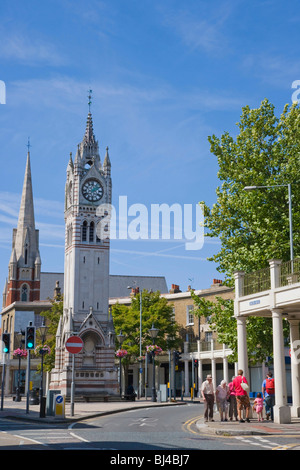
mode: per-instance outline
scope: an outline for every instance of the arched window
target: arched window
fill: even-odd
[[[82,231],[82,241],[87,241],[87,222],[85,221],[83,222]]]
[[[28,293],[29,295],[28,286],[25,284],[24,283],[21,287],[21,301],[26,301],[24,302],[28,301]]]
[[[94,223],[93,220],[90,224],[89,235],[89,241],[91,244],[94,240]]]

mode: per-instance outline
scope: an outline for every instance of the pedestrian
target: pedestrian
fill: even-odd
[[[214,421],[213,417],[214,397],[214,389],[212,381],[212,377],[211,375],[207,375],[206,380],[202,383],[201,388],[201,392],[204,402],[205,406],[204,413],[204,418],[207,423],[208,419],[210,421]]]
[[[272,422],[274,418],[273,413],[273,407],[275,404],[275,385],[273,375],[270,371],[268,373],[265,380],[263,381],[262,386],[262,395],[264,399],[265,405],[266,417],[268,421],[271,417]]]
[[[232,378],[232,380],[228,385],[230,391],[229,400],[229,417],[230,421],[232,421],[234,416],[236,421],[238,421],[237,406],[236,396],[233,384],[233,381],[235,377],[234,375]]]
[[[263,421],[262,415],[263,407],[263,401],[262,394],[259,392],[258,392],[255,399],[253,403],[253,410],[257,412],[256,413],[258,416],[258,421]]]
[[[238,372],[238,376],[233,380],[233,384],[236,395],[237,404],[238,418],[240,423],[241,423],[245,422],[242,417],[242,411],[245,407],[246,413],[246,421],[250,423],[249,416],[250,402],[248,394],[246,388],[248,387],[248,383],[246,379],[243,375],[243,370],[239,369]]]
[[[219,386],[217,387],[216,392],[216,400],[219,410],[221,421],[228,421],[227,417],[228,411],[228,400],[230,393],[230,391],[228,385],[227,385],[225,380],[222,380]]]

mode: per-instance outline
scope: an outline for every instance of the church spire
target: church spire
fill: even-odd
[[[16,253],[16,257],[18,261],[22,258],[26,264],[30,264],[31,254],[32,256],[32,260],[34,263],[38,249],[38,243],[37,232],[35,228],[34,205],[33,199],[32,182],[30,158],[30,153],[28,149],[24,180],[17,228],[14,245]]]
[[[40,294],[40,271],[41,263],[39,251],[39,231],[35,229],[34,205],[33,198],[29,144],[28,140],[28,148],[26,165],[17,228],[13,228],[13,236],[12,251],[9,263],[9,273],[5,299],[3,295],[3,303],[7,306],[16,301],[28,301],[39,300]]]

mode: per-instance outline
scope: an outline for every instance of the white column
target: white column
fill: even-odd
[[[227,384],[229,383],[228,363],[228,359],[226,355],[225,348],[225,344],[223,344],[223,377]]]
[[[270,272],[270,279],[271,289],[274,289],[281,286],[280,285],[281,265],[282,261],[277,259],[272,259],[274,260],[269,260]]]
[[[216,387],[220,384],[217,384],[216,369],[216,361],[213,357],[211,360],[212,377],[212,381],[214,389],[215,391],[216,389]]]
[[[188,360],[184,360],[184,382],[185,380],[184,389],[184,396],[189,396],[189,362]],[[188,353],[188,347],[189,343],[185,341],[184,346],[184,354],[187,355]]]
[[[201,341],[199,340],[197,340],[197,347],[198,367],[197,372],[198,390],[198,397],[202,396],[201,395],[200,391],[203,380],[202,366],[201,351]]]
[[[250,383],[250,379],[248,371],[248,355],[247,351],[246,328],[246,317],[238,316],[237,319],[237,328],[238,350],[238,369],[242,369],[244,375],[249,383]]]
[[[291,354],[291,370],[292,392],[292,398],[291,417],[300,417],[300,355],[299,324],[299,320],[295,319],[295,320],[289,319],[290,327]]]
[[[216,370],[216,361],[214,357],[214,342],[212,338],[211,341],[211,363],[212,377],[212,381],[214,389],[215,391],[218,384],[217,385]]]
[[[203,363],[202,359],[199,359],[198,362],[198,396],[201,397],[201,391],[200,393],[202,382],[204,381],[203,378]]]
[[[274,371],[275,391],[274,421],[274,423],[280,424],[291,423],[291,411],[289,406],[287,406],[286,372],[285,368],[284,355],[283,330],[282,315],[281,309],[272,309],[273,340]]]

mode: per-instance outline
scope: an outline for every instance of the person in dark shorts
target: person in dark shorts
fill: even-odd
[[[249,397],[247,392],[243,387],[247,388],[248,384],[248,383],[246,379],[243,375],[243,370],[239,369],[237,377],[233,380],[233,384],[236,395],[237,404],[238,418],[240,423],[241,423],[245,422],[242,417],[242,411],[245,407],[246,413],[246,422],[250,422],[249,418],[250,402]],[[246,385],[241,385],[244,384]]]

